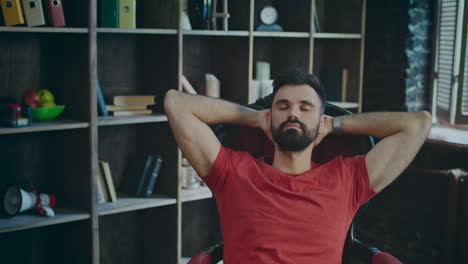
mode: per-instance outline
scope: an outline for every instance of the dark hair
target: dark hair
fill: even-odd
[[[326,101],[324,88],[318,77],[303,70],[295,68],[279,73],[281,74],[277,75],[273,82],[273,88],[272,99],[274,98],[278,90],[285,85],[300,85],[305,84],[309,85],[313,89],[314,89],[318,96],[321,102],[321,113],[323,114],[325,107]]]

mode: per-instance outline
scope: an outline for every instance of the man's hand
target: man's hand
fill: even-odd
[[[271,113],[270,109],[267,109],[263,110],[259,110],[257,111],[259,116],[259,126],[271,142],[274,142],[271,130]]]
[[[313,145],[314,147],[318,146],[321,142],[328,134],[332,133],[332,123],[333,117],[327,115],[323,115],[322,118],[324,119],[320,126],[316,139],[313,141]]]

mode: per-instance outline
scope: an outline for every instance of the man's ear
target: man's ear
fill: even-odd
[[[323,113],[320,117],[320,126],[324,126],[325,124],[326,119],[326,115],[324,114]]]

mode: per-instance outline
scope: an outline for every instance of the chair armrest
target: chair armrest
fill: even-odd
[[[401,262],[390,254],[385,252],[379,252],[374,254],[372,260],[372,264],[402,264],[402,262]]]
[[[191,258],[189,262],[186,264],[211,264],[211,256],[209,253],[203,252],[204,253],[200,253]]]
[[[355,238],[349,245],[349,251],[352,255],[353,259],[355,256],[366,263],[373,264],[402,264],[401,262],[390,254],[385,252],[381,252],[380,250],[365,243]]]
[[[222,242],[218,244],[210,247],[205,251],[196,255],[193,257],[191,259],[187,264],[215,264],[222,260],[223,258],[223,252],[224,246],[223,242]]]

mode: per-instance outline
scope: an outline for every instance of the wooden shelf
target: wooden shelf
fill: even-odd
[[[0,32],[30,32],[51,33],[87,33],[89,32],[88,28],[77,28],[57,27],[9,27],[3,26],[1,27],[0,28]]]
[[[90,214],[86,213],[81,213],[77,211],[66,209],[55,208],[54,210],[56,214],[54,217],[44,217],[32,212],[29,212],[18,215],[11,218],[4,218],[0,219],[0,233],[4,233],[22,230],[53,225],[88,219],[90,218]]]
[[[361,39],[361,34],[342,33],[313,33],[313,37],[319,39]]]
[[[102,216],[103,215],[107,215],[125,212],[138,210],[169,205],[176,204],[177,202],[175,198],[172,198],[161,195],[156,195],[150,198],[130,197],[118,197],[117,201],[112,203],[106,203],[98,205],[98,214]]]
[[[268,32],[256,31],[252,33],[254,37],[271,37],[290,38],[308,38],[310,37],[310,33],[304,32]]]
[[[124,125],[127,124],[149,123],[163,122],[167,122],[167,116],[162,114],[153,114],[155,115],[151,115],[145,116],[146,115],[136,116],[99,116],[98,119],[98,126]]]
[[[209,189],[209,188],[205,186],[201,186],[200,188],[194,189],[181,189],[180,196],[181,202],[186,202],[199,200],[212,198],[212,193]]]
[[[5,134],[11,134],[26,133],[46,131],[64,130],[75,129],[85,128],[89,127],[89,123],[83,122],[79,122],[63,120],[58,120],[51,122],[40,122],[32,123],[32,125],[26,127],[8,128],[6,127],[0,128],[0,135]]]
[[[249,36],[249,32],[247,31],[235,31],[209,30],[184,30],[182,31],[183,35],[205,36]]]
[[[103,33],[124,34],[151,34],[172,35],[176,35],[177,33],[177,29],[159,29],[139,28],[135,29],[117,28],[97,28],[97,33]]]
[[[357,109],[359,106],[360,105],[356,102],[341,102],[333,101],[329,101],[329,103],[340,107],[346,109]]]

